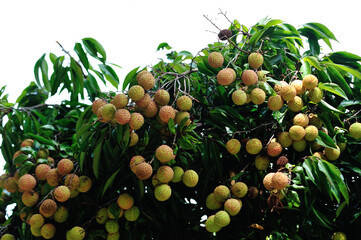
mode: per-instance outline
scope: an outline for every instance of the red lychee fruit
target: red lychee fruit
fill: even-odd
[[[33,176],[29,174],[24,174],[26,175],[21,176],[18,182],[18,184],[19,188],[23,191],[30,191],[34,189],[36,185],[36,180]]]

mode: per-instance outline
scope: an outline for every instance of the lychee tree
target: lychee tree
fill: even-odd
[[[3,215],[7,206],[15,206],[5,219],[2,215],[1,239],[128,239],[331,239],[358,238],[353,230],[361,224],[361,194],[360,189],[361,155],[360,150],[361,124],[357,122],[361,111],[361,57],[347,52],[322,53],[321,42],[331,48],[336,38],[326,26],[318,23],[307,23],[298,28],[280,20],[265,18],[249,29],[235,20],[228,29],[222,29],[207,18],[219,32],[214,41],[194,55],[186,51],[177,52],[166,43],[161,43],[156,51],[167,51],[166,58],[151,66],[135,68],[121,81],[114,70],[117,65],[108,62],[104,48],[96,39],[85,38],[74,46],[74,53],[64,49],[64,56],[44,55],[34,64],[35,80],[24,90],[15,103],[9,103],[3,86],[0,92],[0,129],[3,141],[1,146],[2,154],[6,162],[5,172],[0,178],[2,193],[0,205]],[[69,92],[70,98],[57,104],[48,104],[48,99],[65,91]],[[118,90],[101,92],[100,84],[110,84]]]

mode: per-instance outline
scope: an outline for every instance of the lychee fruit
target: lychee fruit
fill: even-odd
[[[279,168],[285,167],[285,165],[289,162],[287,157],[285,156],[280,156],[277,160],[276,164],[278,169]]]
[[[208,56],[208,64],[213,68],[218,68],[222,66],[224,61],[224,57],[223,56],[220,52],[211,52]]]
[[[49,168],[51,167],[46,164],[40,164],[36,167],[35,171],[35,175],[38,180],[46,180],[47,174],[47,172],[51,169]]]
[[[314,88],[310,90],[309,89],[308,96],[309,100],[310,100],[315,103],[319,103],[322,100],[323,96],[323,92],[320,88],[316,87]]]
[[[235,91],[232,94],[232,100],[235,105],[244,105],[246,103],[247,97],[246,93],[243,90],[239,89]]]
[[[317,127],[313,126],[314,125],[310,125],[305,128],[305,139],[308,141],[314,141],[318,136],[318,131]]]
[[[48,159],[49,155],[49,153],[48,149],[40,149],[37,154],[36,157],[36,159]]]
[[[246,144],[246,150],[249,154],[256,155],[262,150],[262,144],[260,140],[256,138],[255,138],[248,140]]]
[[[138,134],[133,131],[132,131],[130,135],[129,147],[135,146],[138,142],[139,141],[139,137]]]
[[[66,240],[80,240],[84,239],[85,235],[85,230],[82,228],[78,226],[76,226],[71,229],[72,230],[67,231],[66,236]]]
[[[69,159],[63,159],[59,161],[57,165],[57,169],[58,173],[62,176],[64,176],[72,172],[74,166],[73,162]]]
[[[41,236],[46,239],[50,239],[54,237],[55,235],[56,229],[54,225],[50,223],[46,223],[48,224],[44,224],[41,228],[40,230],[41,232]]]
[[[287,103],[289,109],[294,112],[298,112],[302,110],[303,106],[303,101],[301,97],[297,96],[294,97],[294,98]]]
[[[293,119],[293,123],[294,125],[298,125],[304,127],[306,127],[309,123],[309,118],[306,114],[300,113],[298,113]]]
[[[131,87],[128,92],[128,96],[135,102],[141,100],[144,96],[145,92],[143,87],[139,85],[135,85]]]
[[[164,163],[168,162],[173,159],[173,154],[174,154],[172,149],[167,145],[160,145],[156,150],[156,151],[155,155],[158,160],[162,163]]]
[[[116,94],[113,99],[112,99],[110,103],[114,105],[117,108],[115,109],[120,109],[124,108],[128,105],[128,101],[129,101],[127,96],[125,94],[121,93],[117,94]]]
[[[34,189],[37,183],[35,177],[29,174],[26,174],[22,176],[19,178],[18,184],[18,187],[23,191],[30,191]]]
[[[216,194],[212,193],[208,195],[206,199],[206,207],[211,210],[215,210],[221,208],[222,204],[221,202],[216,200],[215,195]]]
[[[268,100],[267,104],[269,109],[273,111],[277,111],[281,109],[283,106],[284,102],[281,96],[280,95],[276,95],[274,96],[270,96],[268,99]]]
[[[262,89],[258,88],[254,88],[251,92],[251,98],[253,103],[257,105],[258,105],[262,104],[265,100],[266,99],[266,95],[264,91]]]
[[[125,124],[129,123],[131,116],[130,112],[126,109],[118,109],[115,114],[115,117],[114,118],[117,123],[121,125],[125,125]]]
[[[4,187],[8,192],[13,193],[17,191],[18,189],[18,184],[16,182],[14,177],[9,177],[5,180]]]
[[[301,152],[305,150],[307,146],[307,143],[305,139],[300,139],[302,140],[297,140],[293,141],[292,145],[294,150],[297,152]]]
[[[243,198],[247,193],[248,191],[248,187],[245,183],[241,182],[236,182],[231,188],[232,193],[235,197],[239,198]]]
[[[224,203],[224,207],[225,211],[227,211],[230,216],[234,216],[238,214],[239,213],[241,209],[241,205],[239,200],[232,198],[230,199],[229,199]]]
[[[163,106],[159,111],[159,117],[163,122],[168,123],[169,119],[174,119],[176,114],[175,110],[170,106]]]
[[[221,230],[221,227],[217,225],[214,223],[214,219],[215,215],[212,215],[208,217],[205,223],[205,226],[207,231],[212,233],[217,232]]]
[[[256,69],[262,66],[263,62],[263,58],[262,54],[258,53],[251,53],[248,57],[248,62],[250,67],[254,69]]]
[[[47,183],[51,186],[55,187],[59,185],[62,179],[61,175],[58,173],[57,169],[50,169],[47,173]]]
[[[345,233],[341,232],[336,232],[332,235],[331,239],[334,240],[347,240],[347,237]]]
[[[92,182],[91,178],[90,178],[86,176],[80,176],[79,179],[79,185],[77,189],[79,192],[84,193],[88,191],[89,191],[92,186]]]
[[[282,145],[278,142],[272,142],[268,144],[267,149],[267,154],[272,157],[276,157],[276,156],[280,155],[283,149]]]
[[[31,226],[30,227],[30,231],[33,236],[37,237],[41,237],[41,229],[39,228],[35,228]]]
[[[37,192],[29,191],[25,191],[22,195],[22,202],[23,202],[25,206],[31,207],[34,206],[37,202],[39,198],[39,194]]]
[[[258,77],[255,71],[251,70],[245,70],[242,74],[242,82],[247,86],[253,85],[257,83],[258,81]]]
[[[108,233],[115,233],[119,231],[119,226],[118,221],[114,220],[110,219],[112,220],[107,220],[105,224],[105,228]]]
[[[280,92],[281,96],[285,101],[289,101],[293,100],[296,95],[296,90],[293,86],[289,85],[283,85]]]
[[[70,191],[75,190],[78,188],[80,181],[79,176],[78,176],[75,174],[69,174],[65,177],[64,184],[64,185],[68,187]]]
[[[173,179],[174,173],[173,169],[171,167],[164,165],[165,166],[161,166],[157,171],[157,179],[158,179],[160,183],[167,183],[171,181]]]
[[[112,210],[112,205],[110,205],[107,209],[107,214],[109,219],[115,219],[115,215],[113,214],[119,215],[118,216],[117,219],[122,217],[124,213],[124,209],[120,209],[117,205],[115,205],[114,214],[112,213],[111,208]]]
[[[136,166],[135,173],[138,179],[143,180],[145,180],[151,177],[153,172],[152,166],[148,163],[144,162]]]
[[[302,81],[303,81],[303,85],[305,89],[313,89],[318,86],[318,81],[317,77],[311,74],[309,74],[305,76]]]
[[[258,81],[262,81],[265,82],[267,78],[266,77],[266,72],[262,71],[257,71]]]
[[[68,200],[70,196],[70,191],[68,187],[62,185],[62,186],[57,187],[54,191],[54,196],[56,200],[60,202],[64,202]]]
[[[69,213],[66,207],[62,206],[60,206],[56,211],[53,216],[54,221],[58,223],[64,223],[68,218]]]
[[[132,157],[130,161],[129,166],[131,169],[134,174],[135,172],[135,171],[138,165],[144,162],[145,162],[145,160],[142,156],[138,155],[133,157]]]
[[[34,145],[34,140],[32,139],[24,139],[26,140],[22,141],[21,146],[21,148],[26,147],[33,147]]]
[[[225,29],[221,30],[218,34],[218,38],[223,41],[228,39],[232,37],[232,31],[228,29]]]
[[[291,137],[290,139],[289,132],[281,132],[278,136],[277,140],[280,144],[281,142],[282,147],[287,148],[292,145],[293,140],[292,139]]]
[[[199,178],[198,173],[193,170],[188,170],[184,172],[182,179],[183,183],[188,187],[195,187],[197,185]]]
[[[98,210],[96,214],[95,218],[97,222],[97,223],[102,224],[106,224],[104,223],[108,220],[107,209],[108,208],[102,208]]]
[[[285,188],[288,184],[289,183],[289,179],[287,175],[281,172],[277,172],[273,175],[272,180],[272,184],[273,188],[280,190]]]
[[[158,89],[154,95],[154,98],[155,102],[161,106],[164,106],[168,104],[170,100],[170,96],[168,92],[169,91],[167,91],[163,89],[159,89],[159,91]]]
[[[151,100],[150,95],[147,93],[146,93],[141,100],[135,102],[138,107],[142,108],[146,108],[149,104]]]
[[[114,119],[115,114],[117,109],[116,108],[114,105],[109,103],[110,104],[106,104],[100,108],[99,109],[97,113],[98,117],[99,120],[103,122],[109,122]]]
[[[13,160],[17,158],[19,156],[23,154],[25,154],[21,151],[16,151],[13,156]]]
[[[183,111],[187,111],[191,109],[192,107],[192,99],[190,97],[186,96],[182,96],[177,99],[176,104],[179,110]]]
[[[133,205],[134,204],[134,200],[132,196],[130,194],[126,193],[121,193],[123,194],[120,194],[117,200],[117,203],[120,208],[126,210],[126,209],[130,209]]]
[[[142,113],[145,117],[150,118],[152,118],[156,116],[158,112],[158,105],[152,100],[151,99],[147,107],[142,109]]]
[[[136,130],[140,129],[143,125],[144,123],[144,117],[139,113],[132,113],[130,118],[129,125],[131,129]]]
[[[94,114],[97,114],[98,110],[107,103],[105,100],[101,99],[95,99],[97,100],[93,101],[92,106],[92,110]]]
[[[176,113],[175,119],[175,123],[179,125],[182,121],[182,120],[186,118],[189,119],[184,121],[186,121],[184,125],[184,126],[188,126],[191,122],[192,121],[188,118],[190,118],[190,114],[188,112],[180,111]]]
[[[239,140],[235,139],[231,139],[226,143],[226,147],[227,151],[231,154],[235,154],[234,155],[238,153],[239,152],[241,147],[241,142],[240,144]]]
[[[156,186],[154,192],[155,198],[159,201],[165,201],[169,199],[171,195],[172,191],[170,186],[167,184],[161,184]]]
[[[261,171],[265,170],[269,167],[270,161],[268,157],[266,156],[257,155],[255,159],[255,166],[257,169]]]
[[[321,128],[323,123],[321,119],[319,118],[317,114],[310,113],[308,117],[309,117],[309,121],[310,125],[314,125],[315,126],[319,129]]]
[[[229,215],[226,211],[222,210],[220,211],[219,211],[215,214],[214,221],[215,224],[220,227],[224,227],[228,225],[230,222],[230,217]]]
[[[289,135],[291,139],[298,141],[304,138],[305,134],[306,134],[305,129],[301,126],[297,125],[293,125],[289,130]]]
[[[174,173],[173,178],[171,181],[175,183],[180,182],[181,182],[184,174],[184,170],[180,167],[178,166],[176,166],[172,168]]]
[[[217,81],[220,85],[225,86],[227,86],[231,84],[235,81],[236,75],[235,71],[233,69],[229,68],[225,68],[218,72],[217,77]]]
[[[325,153],[326,157],[329,161],[334,161],[338,159],[340,155],[341,151],[340,153],[340,148],[337,146],[336,145],[337,149],[329,148],[326,147],[325,149]]]
[[[303,85],[303,81],[301,80],[293,80],[295,81],[291,82],[291,86],[293,86],[296,90],[296,94],[300,96],[301,95],[305,93],[306,91],[306,90]]]
[[[43,201],[40,206],[39,209],[40,214],[44,217],[48,217],[46,218],[53,216],[53,215],[57,209],[57,205],[55,201],[51,199],[47,199]]]
[[[146,90],[148,90],[154,87],[155,83],[155,79],[151,73],[145,70],[144,70],[139,73],[138,73],[137,77],[137,81],[140,86],[141,86]]]
[[[256,187],[252,186],[250,188],[249,186],[248,192],[248,196],[250,199],[254,199],[258,196],[259,192],[259,191]]]
[[[311,155],[314,156],[320,159],[326,160],[326,158],[323,153],[319,152],[315,152]]]
[[[214,189],[215,199],[220,202],[224,202],[229,198],[230,194],[230,190],[227,186],[223,185],[220,185],[218,186]]]
[[[353,123],[349,128],[349,132],[351,136],[352,137],[356,139],[357,139],[361,138],[361,123],[357,122]]]
[[[124,214],[124,218],[125,217],[127,221],[133,222],[137,220],[140,214],[139,208],[137,206],[133,206],[132,208],[125,210]]]
[[[41,228],[41,227],[44,223],[45,222],[44,217],[40,214],[35,214],[31,216],[29,220],[29,225],[32,227],[37,228]]]
[[[275,84],[274,89],[277,94],[280,94],[281,90],[283,86],[290,85],[285,81],[279,81],[279,82]]]
[[[263,184],[266,189],[270,191],[271,190],[274,188],[273,185],[273,181],[272,183],[273,175],[274,177],[275,173],[269,173],[264,177],[263,182]]]

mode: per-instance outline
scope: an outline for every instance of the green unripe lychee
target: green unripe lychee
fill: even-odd
[[[275,173],[269,173],[264,177],[263,182],[263,184],[266,189],[270,191],[274,188],[273,185],[272,180]]]
[[[161,184],[156,186],[154,192],[155,198],[159,201],[165,201],[169,199],[171,195],[172,191],[170,186],[167,184]]]
[[[225,68],[218,72],[217,77],[217,81],[220,85],[225,86],[227,86],[234,82],[236,77],[236,74],[234,70],[230,68]]]
[[[262,104],[265,100],[266,99],[266,95],[264,91],[260,88],[254,88],[251,92],[251,100],[254,104],[258,105]]]
[[[297,96],[295,96],[292,100],[287,103],[289,109],[294,112],[298,112],[302,110],[303,106],[303,101],[301,97]]]
[[[308,97],[311,101],[315,103],[319,103],[322,100],[323,96],[323,92],[320,88],[316,87],[308,91]]]
[[[107,209],[108,208],[103,208],[99,209],[95,217],[95,218],[97,222],[97,223],[102,224],[106,224],[104,223],[108,220]]]
[[[176,104],[179,110],[183,111],[187,111],[191,109],[192,107],[192,99],[190,97],[186,96],[182,96],[177,99]]]
[[[173,157],[173,153],[174,155],[172,148],[171,148],[167,145],[160,145],[156,150],[156,151],[155,155],[158,160],[162,163],[164,163],[169,162]]]
[[[341,232],[336,232],[332,235],[331,239],[334,240],[347,240],[347,237],[345,233]]]
[[[230,216],[234,216],[238,214],[240,212],[241,208],[241,204],[239,200],[231,198],[232,199],[228,199],[224,204],[224,208],[226,212],[227,211]]]
[[[41,237],[41,229],[40,228],[36,228],[32,226],[31,225],[30,230],[32,235],[36,237]]]
[[[114,105],[116,108],[117,109],[121,109],[126,107],[128,103],[128,98],[125,94],[121,93],[117,94],[116,94],[113,99],[112,99],[110,103]]]
[[[224,227],[228,225],[230,222],[230,217],[229,215],[226,211],[222,210],[220,211],[219,211],[215,214],[214,221],[215,224],[220,227]]]
[[[218,68],[222,66],[224,61],[224,59],[223,55],[219,52],[211,52],[208,56],[208,63],[210,66],[214,68]]]
[[[305,150],[307,146],[307,143],[305,139],[300,139],[302,140],[294,140],[292,144],[293,148],[296,152],[301,152]]]
[[[164,165],[165,166],[161,166],[157,171],[157,179],[158,179],[160,183],[167,183],[171,181],[173,179],[174,173],[172,168],[168,166]]]
[[[239,198],[243,198],[247,193],[248,191],[248,187],[245,183],[241,182],[236,182],[231,188],[232,193],[235,197]]]
[[[184,172],[182,179],[183,183],[188,187],[195,187],[197,185],[199,178],[198,173],[193,170],[188,170]]]
[[[107,236],[107,240],[119,240],[120,238],[120,233],[118,232],[114,233],[108,233]]]
[[[229,198],[230,194],[230,190],[227,186],[223,185],[220,185],[218,186],[214,189],[215,199],[220,202],[224,202]]]
[[[232,100],[235,105],[242,105],[246,103],[247,97],[246,93],[242,90],[241,89],[234,91],[232,94]]]
[[[290,139],[289,132],[281,132],[278,136],[277,140],[280,144],[281,142],[282,147],[287,148],[292,145],[293,140],[292,139],[291,137]]]
[[[293,123],[294,125],[298,125],[304,127],[306,127],[309,123],[309,118],[306,114],[300,113],[298,113],[293,119]]]
[[[256,138],[255,138],[248,140],[246,144],[246,150],[249,154],[256,155],[262,150],[262,144],[260,140]]]
[[[62,206],[60,206],[54,214],[53,217],[54,221],[58,223],[64,223],[68,218],[69,213],[66,207]]]
[[[110,104],[106,104],[100,108],[99,109],[97,113],[98,117],[98,119],[102,121],[103,122],[109,122],[114,119],[115,114],[117,109],[116,108],[114,105],[109,103]]]
[[[124,216],[128,221],[133,222],[137,220],[140,214],[139,208],[137,206],[133,206],[132,208],[125,210],[124,215]]]
[[[279,95],[275,95],[277,96],[270,96],[268,99],[268,100],[267,104],[269,109],[273,111],[277,111],[281,109],[284,103],[284,102],[281,96]]]
[[[235,139],[231,139],[226,143],[226,147],[227,151],[231,154],[235,154],[234,155],[238,153],[239,152],[241,147],[241,142],[240,144],[239,140]]]
[[[308,141],[314,141],[318,136],[318,131],[317,127],[313,126],[314,125],[310,125],[305,128],[305,139]]]
[[[155,80],[152,74],[146,70],[144,70],[137,74],[137,80],[138,84],[144,88],[146,90],[148,90],[154,87],[155,83]]]
[[[121,193],[123,194],[120,194],[117,200],[117,203],[120,208],[126,210],[126,209],[130,209],[133,205],[134,204],[134,200],[132,196],[130,194],[126,193]]]
[[[351,136],[352,137],[356,139],[357,139],[361,138],[361,123],[356,122],[352,124],[349,128],[349,132]]]
[[[317,77],[311,74],[309,74],[305,76],[302,81],[303,81],[303,85],[305,89],[313,89],[318,86],[318,81]]]
[[[215,215],[212,215],[208,217],[205,223],[205,226],[207,231],[212,233],[217,232],[222,229],[221,228],[220,226],[219,226],[214,223],[214,219]]]
[[[305,130],[302,126],[294,125],[289,129],[289,135],[291,139],[298,141],[304,138],[304,137],[306,133],[305,134]]]
[[[341,152],[339,147],[337,145],[337,149],[329,148],[326,147],[325,149],[325,153],[326,157],[329,161],[334,161],[338,159],[340,155]]]
[[[25,204],[23,205],[30,207],[34,206],[37,202],[39,198],[39,194],[36,192],[31,191],[27,191],[23,193],[21,198],[23,203]]]
[[[255,159],[255,165],[257,169],[261,171],[265,170],[269,167],[270,161],[268,157],[266,156],[257,155]]]
[[[40,229],[42,225],[43,225],[45,220],[44,221],[44,217],[40,214],[35,214],[31,216],[29,220],[29,224],[31,227],[38,228]]]
[[[139,138],[138,134],[133,131],[132,131],[130,135],[129,146],[130,147],[134,146],[138,143],[139,139]]]
[[[54,237],[55,235],[56,229],[54,225],[49,223],[46,223],[48,224],[44,224],[41,228],[40,230],[41,232],[41,236],[46,239],[50,239]]]
[[[143,125],[144,123],[144,117],[139,113],[132,113],[130,118],[129,125],[131,129],[136,130],[140,129]]]
[[[296,95],[296,90],[293,86],[289,85],[283,85],[281,88],[280,92],[281,96],[285,101],[289,101],[293,100]]]
[[[145,92],[143,87],[139,85],[135,85],[131,87],[128,92],[128,96],[135,102],[141,100],[144,96]]]
[[[95,99],[97,100],[93,101],[92,106],[92,110],[94,114],[97,114],[98,110],[107,103],[105,100],[101,99]]]
[[[251,53],[248,57],[248,62],[250,67],[254,69],[256,69],[262,66],[263,62],[263,58],[262,54],[258,53]]]
[[[4,185],[4,187],[8,192],[13,193],[17,191],[18,190],[18,186],[16,182],[14,177],[9,177],[5,180]]]
[[[222,204],[221,202],[216,200],[215,195],[216,194],[212,193],[208,195],[206,199],[206,207],[211,210],[215,210],[221,208]]]
[[[182,121],[184,118],[188,118],[185,123],[184,126],[188,126],[191,122],[190,118],[190,114],[187,112],[183,111],[179,111],[176,113],[175,120],[174,122],[179,125]]]
[[[1,238],[0,240],[16,240],[14,235],[10,234],[4,234]]]
[[[82,228],[78,226],[76,226],[74,227],[66,233],[66,240],[80,240],[84,239],[85,235],[85,230]]]
[[[178,166],[176,166],[172,168],[174,173],[173,179],[171,181],[175,183],[180,182],[181,182],[184,174],[184,170],[180,167]]]
[[[92,186],[92,182],[91,178],[90,178],[86,176],[80,176],[79,179],[79,184],[77,190],[82,193],[88,192]]]
[[[242,74],[242,82],[246,85],[248,86],[256,84],[258,81],[258,77],[255,71],[251,70],[245,70]]]
[[[277,172],[273,175],[272,180],[272,184],[273,188],[280,190],[285,188],[288,184],[289,183],[289,179],[287,175],[281,172]]]
[[[105,228],[108,233],[115,233],[119,231],[119,226],[118,221],[114,220],[107,220],[105,224]]]
[[[161,106],[164,106],[168,104],[170,100],[170,96],[168,92],[169,91],[167,91],[163,89],[158,89],[154,96],[154,98],[155,102]]]

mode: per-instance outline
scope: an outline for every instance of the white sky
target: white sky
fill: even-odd
[[[0,5],[0,46],[1,50],[0,63],[0,86],[7,85],[6,93],[10,94],[9,100],[14,102],[24,88],[34,79],[33,68],[36,61],[44,52],[52,52],[58,55],[62,54],[56,41],[60,42],[67,50],[72,50],[75,43],[86,37],[93,37],[101,43],[107,52],[108,61],[120,65],[123,69],[115,69],[121,81],[130,70],[138,66],[144,66],[154,64],[161,55],[156,53],[156,49],[159,43],[166,42],[177,51],[187,50],[195,54],[209,43],[217,40],[217,35],[208,31],[218,31],[202,15],[207,14],[220,28],[229,28],[229,23],[219,14],[219,8],[226,12],[230,20],[237,19],[240,23],[250,27],[262,18],[268,16],[274,19],[281,19],[297,27],[303,23],[312,22],[318,22],[327,26],[334,34],[340,43],[332,42],[335,51],[343,50],[361,55],[359,5],[357,0],[345,1],[312,1],[308,0],[298,1],[283,0],[275,1],[266,0],[250,1],[231,1],[225,0],[211,1],[190,0],[177,1],[111,0],[98,1],[90,0],[64,0],[60,1],[42,0],[26,1],[22,0],[14,1],[1,0]],[[109,83],[109,90],[114,90]]]

